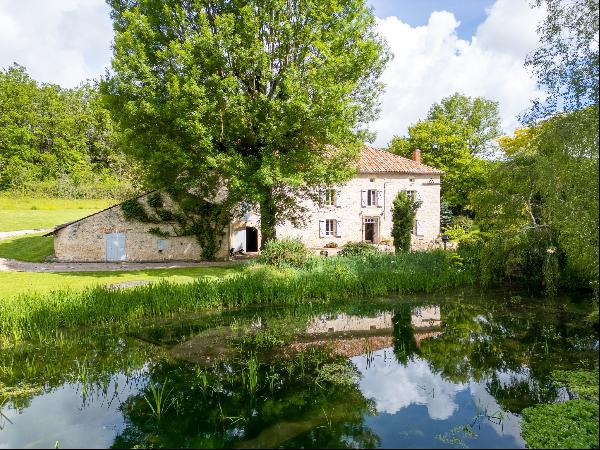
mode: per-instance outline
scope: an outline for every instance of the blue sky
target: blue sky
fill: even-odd
[[[378,17],[383,18],[390,16],[395,16],[413,27],[426,25],[432,12],[435,11],[448,11],[454,14],[460,25],[457,29],[458,37],[469,41],[474,34],[477,28],[486,18],[486,14],[485,10],[489,8],[494,4],[494,0],[368,0],[368,3],[373,7],[375,12]]]
[[[530,8],[530,0],[366,0],[373,8],[378,18],[377,31],[385,39],[394,58],[389,63],[381,79],[386,91],[380,96],[381,112],[379,119],[369,125],[377,133],[376,146],[385,147],[394,135],[404,135],[410,125],[425,117],[431,105],[456,91],[472,97],[481,96],[498,102],[504,131],[510,133],[519,126],[517,115],[530,106],[531,99],[539,95],[535,82],[523,65],[526,55],[538,46],[536,28],[544,12]],[[41,82],[56,83],[66,87],[76,86],[86,79],[98,79],[110,66],[113,31],[106,0],[0,0],[0,69],[16,62],[26,67],[32,77]]]

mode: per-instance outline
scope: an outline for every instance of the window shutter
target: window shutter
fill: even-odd
[[[378,190],[376,194],[377,196],[377,200],[376,198],[377,203],[377,207],[382,207],[383,205],[383,192],[379,190]]]
[[[361,190],[361,205],[363,208],[366,207],[366,197],[367,191],[363,190]]]
[[[336,193],[336,197],[335,201],[336,205],[335,206],[339,208],[340,206],[341,208],[341,190],[337,190]]]
[[[322,207],[323,207],[324,203],[325,191],[323,190],[319,190],[319,206]]]
[[[325,236],[325,222],[324,220],[320,220],[319,223],[319,237],[321,237],[321,238]]]
[[[341,237],[341,220],[337,220],[336,223],[336,237]]]
[[[423,200],[421,195],[419,191],[416,191],[416,198],[417,202],[422,202]]]
[[[420,220],[416,220],[416,234],[417,236],[421,236],[423,235],[422,230],[423,232],[421,222]]]

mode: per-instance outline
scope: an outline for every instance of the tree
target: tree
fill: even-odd
[[[538,84],[546,93],[545,99],[534,102],[532,109],[523,118],[531,125],[537,119],[549,117],[559,111],[573,111],[598,104],[599,96],[599,7],[598,0],[534,0],[533,4],[538,7],[544,5],[547,11],[546,19],[537,27],[541,46],[528,56],[525,63],[533,72],[537,78]]]
[[[498,103],[479,97],[474,99],[457,93],[431,106],[426,120],[419,121],[408,128],[408,137],[393,137],[388,150],[398,154],[410,158],[414,149],[419,147],[422,151],[422,162],[445,171],[441,192],[442,198],[452,209],[455,214],[468,213],[471,209],[469,197],[485,180],[491,162],[481,157],[489,155],[494,145],[493,141],[500,133]]]
[[[102,88],[106,101],[123,133],[127,151],[138,159],[148,170],[149,181],[156,187],[168,187],[205,198],[214,198],[219,193],[232,203],[243,200],[260,205],[262,244],[275,237],[275,225],[287,219],[295,223],[302,221],[303,210],[298,199],[313,195],[316,186],[348,179],[354,171],[353,164],[364,139],[369,135],[365,125],[376,116],[381,85],[378,80],[388,58],[386,47],[375,31],[375,18],[363,0],[269,0],[262,2],[243,0],[153,1],[110,0],[115,31],[113,72],[107,75]]]
[[[397,195],[393,202],[392,209],[392,235],[394,246],[397,252],[410,250],[412,233],[416,212],[420,204],[410,199],[406,193],[401,191]]]
[[[129,178],[131,163],[125,159],[118,146],[118,135],[113,128],[108,113],[99,102],[97,87],[88,83],[74,89],[64,89],[57,85],[41,84],[30,78],[24,67],[15,64],[0,72],[0,190],[28,192],[32,190],[34,194],[68,196],[81,194],[84,187],[100,193],[102,185],[114,184],[123,189],[123,183],[116,179],[118,175],[122,180]]]

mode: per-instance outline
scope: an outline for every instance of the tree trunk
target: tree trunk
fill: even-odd
[[[271,187],[266,187],[260,203],[261,241],[261,250],[264,249],[265,245],[268,241],[276,239],[276,206]]]

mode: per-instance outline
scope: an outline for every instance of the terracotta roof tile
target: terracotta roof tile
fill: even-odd
[[[423,174],[443,174],[443,171],[434,168],[400,156],[387,151],[381,150],[365,145],[361,151],[359,159],[359,172],[366,173],[372,173],[391,172],[400,173]]]

